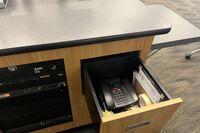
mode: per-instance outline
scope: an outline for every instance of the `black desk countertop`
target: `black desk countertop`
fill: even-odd
[[[132,38],[163,34],[169,32],[171,27],[169,24],[141,2],[138,0],[40,0],[9,0],[6,9],[0,9],[0,55],[4,55],[43,50],[58,48],[77,46],[79,45],[94,44],[101,42],[111,41]]]

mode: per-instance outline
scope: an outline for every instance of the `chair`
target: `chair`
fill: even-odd
[[[185,57],[185,59],[189,59],[187,60],[191,59],[191,56],[196,53],[200,52],[200,49],[198,49],[191,51],[191,52],[186,54]]]

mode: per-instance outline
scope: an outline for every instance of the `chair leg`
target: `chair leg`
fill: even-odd
[[[198,49],[193,51],[189,53],[188,52],[185,56],[185,59],[189,59],[187,60],[191,59],[191,56],[196,53],[200,52],[200,49]]]

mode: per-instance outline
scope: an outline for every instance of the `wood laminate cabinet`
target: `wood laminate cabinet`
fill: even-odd
[[[94,88],[89,75],[83,73],[84,69],[81,66],[82,61],[89,59],[128,53],[138,52],[143,64],[145,63],[155,35],[168,33],[171,27],[168,23],[138,0],[100,0],[85,0],[81,1],[77,0],[60,1],[48,0],[44,0],[38,3],[38,0],[30,0],[26,2],[22,0],[14,0],[8,2],[8,7],[4,10],[0,10],[0,24],[4,26],[0,28],[0,68],[11,66],[58,59],[63,59],[66,71],[67,82],[73,118],[74,121],[43,128],[33,131],[35,133],[52,133],[70,129],[93,123],[98,123],[100,133],[147,132],[158,133],[182,102],[180,98],[173,99],[169,97],[165,101],[141,108],[135,111],[129,111],[118,113],[112,116],[107,117],[103,117],[99,103],[94,93],[92,94]],[[140,93],[143,89],[138,87],[137,92]],[[160,83],[152,77],[158,85]],[[82,86],[83,82],[86,86]]]

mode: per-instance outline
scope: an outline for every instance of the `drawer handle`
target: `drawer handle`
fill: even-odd
[[[150,125],[150,121],[144,121],[139,123],[128,125],[127,127],[127,131],[132,130],[134,130],[136,128],[148,125],[149,123]]]

